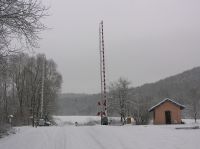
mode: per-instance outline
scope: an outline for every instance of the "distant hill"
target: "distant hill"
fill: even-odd
[[[189,116],[189,112],[191,108],[193,99],[200,99],[200,67],[197,67],[192,69],[176,75],[163,79],[154,83],[145,84],[139,87],[134,88],[130,88],[130,92],[132,95],[134,100],[134,95],[139,95],[143,97],[150,102],[150,105],[153,105],[158,102],[164,98],[170,98],[174,99],[179,102],[186,105],[187,109],[185,111],[185,116]],[[97,102],[100,98],[100,94],[92,94],[94,95],[86,94],[61,94],[57,101],[58,101],[58,109],[57,114],[60,115],[96,115],[97,110],[96,106]]]
[[[192,90],[196,89],[194,90],[200,91],[200,67],[197,67],[179,74],[174,76],[169,77],[165,79],[158,81],[154,83],[146,84],[139,87],[133,88],[129,91],[136,93],[139,93],[145,96],[153,98],[152,101],[153,103],[151,104],[154,104],[154,102],[158,102],[159,100],[167,97],[175,99],[180,102],[184,104],[189,104],[191,100],[192,97],[193,99]]]
[[[58,97],[57,102],[57,107],[58,105],[57,111],[57,115],[96,115],[97,111],[96,104],[97,106],[97,102],[100,98],[100,95],[98,94],[75,94],[69,93],[71,94],[62,94]]]

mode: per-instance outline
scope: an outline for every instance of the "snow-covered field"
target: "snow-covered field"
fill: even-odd
[[[98,116],[54,116],[54,120],[59,126],[74,125],[76,121],[78,124],[79,125],[92,125],[97,124],[97,125],[101,123],[100,121],[100,117]],[[111,117],[110,119],[109,117],[109,122],[113,122],[111,123],[115,124],[117,123],[120,124],[120,118],[118,117]]]
[[[68,125],[68,122],[74,123],[76,121],[79,123],[86,123],[92,120],[98,121],[100,119],[97,117],[55,117],[56,121],[59,123],[58,126],[46,127],[39,127],[35,128],[29,127],[20,127],[16,128],[18,134],[11,135],[0,140],[0,149],[199,149],[200,129],[183,129],[177,130],[176,127],[199,125],[200,124],[193,124],[193,121],[185,120],[189,124],[183,125],[154,125],[138,126],[134,125],[116,126],[103,126],[99,125],[89,126],[80,126]]]
[[[88,123],[89,122],[93,122],[100,123],[100,117],[96,116],[54,116],[54,119],[56,123],[60,126],[69,125],[74,125],[75,122],[78,122],[78,124],[83,125]]]

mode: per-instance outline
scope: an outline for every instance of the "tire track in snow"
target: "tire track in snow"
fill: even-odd
[[[66,134],[64,127],[59,127],[57,130],[57,131],[54,137],[54,149],[66,149],[66,137],[65,132]]]
[[[119,131],[119,132],[114,129],[110,127],[105,126],[101,127],[103,126],[99,127],[91,127],[88,132],[88,133],[90,136],[92,138],[90,139],[95,141],[95,143],[99,145],[100,149],[109,149],[113,148],[118,149],[131,149],[133,148],[127,145],[131,143],[129,143],[126,141],[130,139],[125,135],[124,131]],[[134,146],[137,149],[137,145],[138,146],[137,142],[134,142]],[[123,140],[121,139],[123,137],[128,139]]]
[[[95,140],[93,141],[98,145],[100,149],[106,149],[106,147],[102,144],[104,143],[100,142],[98,138],[96,138],[97,133],[95,136],[94,133],[94,128],[93,130],[91,126],[91,128],[89,132],[88,130],[89,137],[90,135],[91,140]],[[93,132],[90,131],[92,130]]]

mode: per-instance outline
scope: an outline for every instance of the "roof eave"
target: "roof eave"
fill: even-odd
[[[186,107],[184,105],[180,104],[173,100],[168,98],[167,98],[163,100],[159,103],[155,105],[148,110],[149,112],[153,111],[153,110],[167,101],[169,101],[180,107],[181,111],[182,110]]]

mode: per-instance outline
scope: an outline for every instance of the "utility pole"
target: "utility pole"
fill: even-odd
[[[105,123],[103,122],[103,118],[106,117],[107,119],[107,98],[106,85],[105,64],[105,60],[104,43],[104,34],[103,25],[103,21],[101,21],[99,25],[99,44],[100,60],[100,69],[101,85],[101,100],[102,101],[98,102],[98,107],[100,107],[98,112],[98,115],[102,116],[101,117],[101,124]]]

